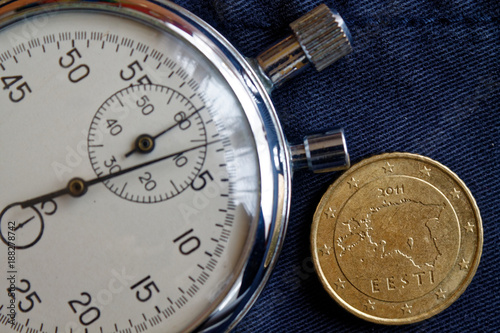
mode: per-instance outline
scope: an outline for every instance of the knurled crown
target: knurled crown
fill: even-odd
[[[320,71],[351,52],[350,36],[343,20],[338,13],[331,11],[326,5],[322,4],[292,23],[290,25],[300,45],[310,62]]]

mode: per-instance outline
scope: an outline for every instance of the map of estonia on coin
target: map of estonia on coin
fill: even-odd
[[[436,162],[418,155],[393,153],[385,155],[386,159],[374,157],[355,166],[334,183],[324,196],[315,214],[311,237],[314,262],[323,284],[332,296],[351,312],[368,320],[388,324],[403,324],[422,320],[442,310],[461,294],[474,275],[475,267],[464,272],[462,261],[478,265],[482,244],[482,230],[479,212],[474,200],[458,177]],[[470,234],[472,224],[480,233]]]

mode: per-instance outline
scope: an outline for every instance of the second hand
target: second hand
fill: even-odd
[[[115,173],[109,174],[103,177],[99,177],[86,181],[80,178],[74,178],[70,180],[65,188],[40,196],[18,203],[23,208],[27,208],[63,195],[68,194],[74,197],[79,197],[83,195],[87,192],[88,187],[108,180],[139,169],[176,156],[180,154],[198,149],[222,141],[221,139],[209,142],[167,155],[127,168],[119,171]]]

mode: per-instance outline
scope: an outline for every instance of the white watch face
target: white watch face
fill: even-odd
[[[250,247],[260,203],[259,165],[254,140],[242,106],[221,74],[201,53],[174,35],[130,19],[100,12],[82,10],[45,13],[4,26],[0,31],[0,182],[1,229],[0,264],[4,278],[0,280],[0,332],[17,332],[22,325],[25,332],[127,332],[175,332],[190,329],[206,317],[222,298],[241,270]]]

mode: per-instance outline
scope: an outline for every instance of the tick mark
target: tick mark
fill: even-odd
[[[177,192],[177,193],[181,193],[180,192],[173,181],[172,180],[170,181],[172,185]]]
[[[174,91],[172,91],[172,93],[168,101],[167,100],[167,105],[170,103],[174,95]]]
[[[125,189],[128,184],[128,182],[126,182],[123,187],[120,193],[120,196],[122,196]]]
[[[124,105],[120,99],[116,96],[117,99],[121,106],[124,107]]]

